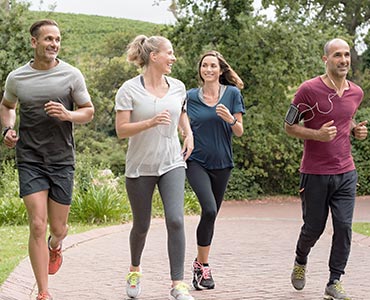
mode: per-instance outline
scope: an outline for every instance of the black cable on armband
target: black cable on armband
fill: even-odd
[[[299,117],[300,113],[296,105],[292,104],[291,104],[286,114],[285,118],[285,122],[290,125],[296,124],[298,123],[300,118]]]

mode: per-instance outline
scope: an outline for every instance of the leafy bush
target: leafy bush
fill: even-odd
[[[0,172],[0,176],[2,179],[0,183],[0,225],[20,225],[27,224],[27,212],[22,200],[19,197],[19,192],[18,173],[16,169],[14,160],[2,161]]]
[[[70,221],[74,222],[95,224],[119,222],[127,222],[130,218],[130,211],[127,199],[123,197],[112,187],[104,185],[92,185],[83,193],[79,193],[75,194],[72,206],[71,205]]]
[[[367,140],[360,141],[355,139],[352,140],[352,153],[355,161],[356,167],[358,174],[358,182],[357,193],[360,195],[366,195],[370,194],[370,172],[369,174],[370,166],[370,145],[369,141],[370,137],[370,133]],[[359,109],[359,110],[356,116],[356,121],[359,122],[364,120],[368,120],[368,117],[370,113],[370,107]]]
[[[4,198],[0,200],[0,225],[23,225],[27,224],[27,212],[22,200],[20,198],[16,198],[4,199]]]
[[[256,169],[250,168],[246,169],[238,168],[233,168],[228,187],[225,194],[225,199],[238,199],[236,200],[256,198],[260,194],[261,194],[263,189],[259,184],[258,178],[261,178],[267,176],[261,169]]]

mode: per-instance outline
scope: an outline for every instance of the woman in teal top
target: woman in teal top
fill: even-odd
[[[215,221],[223,199],[233,165],[232,148],[232,135],[240,137],[243,133],[242,115],[246,112],[240,90],[245,85],[236,73],[229,65],[220,53],[213,50],[204,54],[199,62],[198,71],[203,87],[191,89],[187,93],[188,98],[187,111],[194,138],[194,149],[187,163],[187,178],[198,199],[201,206],[201,218],[197,228],[197,241],[198,251],[197,256],[193,263],[193,278],[192,283],[195,289],[199,290],[206,289],[211,289],[215,287],[208,262],[209,253],[214,230]]]

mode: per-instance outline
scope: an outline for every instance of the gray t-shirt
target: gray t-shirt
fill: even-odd
[[[162,98],[156,97],[148,92],[141,83],[140,75],[125,82],[118,91],[116,97],[116,111],[131,110],[131,122],[136,122],[146,120],[152,118],[157,114],[165,110],[169,110],[171,117],[171,125],[160,125],[143,131],[129,138],[128,149],[126,156],[126,165],[125,174],[127,177],[134,178],[141,176],[159,176],[177,167],[185,167],[186,165],[181,154],[181,147],[178,135],[178,126],[179,120],[186,97],[186,90],[184,84],[180,81],[170,77],[166,77],[169,87],[167,94]]]
[[[73,123],[66,121],[61,121],[56,118],[48,116],[45,112],[44,107],[45,103],[52,101],[60,102],[69,110],[73,110],[75,104],[82,105],[90,101],[90,96],[87,90],[84,78],[80,71],[76,68],[61,60],[58,60],[60,64],[48,70],[37,70],[31,67],[32,61],[10,73],[6,79],[4,98],[9,101],[14,103],[19,102],[20,123],[19,130],[19,140],[16,146],[16,150],[17,162],[40,163],[47,165],[73,165],[75,156],[74,152]]]

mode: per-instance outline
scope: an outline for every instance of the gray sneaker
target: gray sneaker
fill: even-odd
[[[351,300],[351,299],[346,293],[339,280],[335,280],[334,283],[328,286],[326,286],[325,290],[324,299],[329,300]]]
[[[304,288],[306,281],[305,275],[306,271],[306,265],[301,265],[299,264],[295,261],[293,270],[291,276],[291,282],[293,286],[296,290],[301,290]]]
[[[127,282],[126,289],[127,296],[131,298],[134,298],[138,297],[141,291],[140,280],[141,275],[142,277],[142,273],[140,272],[129,272],[126,277]]]
[[[194,300],[194,299],[189,293],[189,286],[186,284],[182,282],[178,284],[175,287],[170,290],[170,295],[169,299],[172,300]]]

